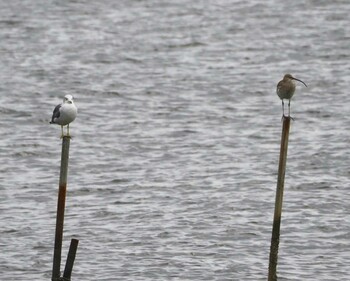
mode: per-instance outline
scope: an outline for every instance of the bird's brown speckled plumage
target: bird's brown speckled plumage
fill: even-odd
[[[302,83],[307,87],[305,83],[302,81],[293,77],[291,74],[285,74],[282,80],[278,82],[276,91],[278,96],[282,101],[283,115],[284,117],[284,101],[282,100],[286,99],[289,101],[288,104],[289,113],[288,116],[290,116],[290,102],[295,92],[296,86],[294,80],[298,81]]]

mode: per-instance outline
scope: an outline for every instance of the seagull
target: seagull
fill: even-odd
[[[293,80],[294,80],[298,81],[302,83],[307,87],[307,85],[302,81],[296,78],[295,78],[290,74],[285,74],[283,78],[277,85],[277,94],[282,101],[283,114],[283,118],[285,116],[284,113],[284,101],[282,100],[286,99],[289,100],[288,105],[288,109],[289,109],[288,113],[288,117],[290,117],[290,103],[291,99],[294,94],[296,86]]]
[[[50,124],[56,124],[61,125],[61,129],[62,133],[61,138],[65,137],[64,136],[63,127],[67,125],[67,134],[66,136],[70,137],[69,132],[69,124],[74,121],[77,115],[77,108],[74,103],[72,95],[65,95],[63,102],[55,107]]]

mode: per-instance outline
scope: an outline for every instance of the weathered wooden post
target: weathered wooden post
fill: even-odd
[[[78,243],[77,239],[73,246],[74,258],[69,258],[70,262],[67,273],[69,275],[69,279],[61,278],[60,276],[61,254],[62,250],[63,232],[64,218],[66,195],[67,182],[68,168],[69,152],[70,142],[70,136],[63,136],[62,141],[61,166],[60,170],[59,187],[57,208],[56,223],[55,239],[53,260],[52,281],[70,280],[70,277],[74,261],[76,251]],[[71,246],[72,249],[72,243]]]
[[[276,194],[275,203],[275,207],[273,223],[271,243],[269,263],[268,281],[277,281],[277,269],[278,251],[279,245],[280,229],[283,199],[284,183],[286,169],[286,165],[287,155],[290,124],[291,117],[284,116],[283,119],[282,135],[281,139],[280,156],[279,161],[278,176]]]
[[[71,242],[68,254],[64,272],[63,276],[65,280],[70,280],[73,267],[77,249],[79,241],[80,240],[75,239],[71,239]]]

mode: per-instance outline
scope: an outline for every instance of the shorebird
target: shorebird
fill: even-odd
[[[70,95],[66,95],[63,100],[63,103],[60,104],[55,107],[50,124],[56,124],[61,125],[61,131],[62,133],[61,138],[65,137],[64,136],[63,127],[67,125],[67,135],[65,136],[70,136],[69,133],[69,124],[74,121],[77,115],[77,108],[74,103],[73,98],[74,97]]]
[[[282,101],[283,117],[285,117],[284,112],[284,99],[285,99],[289,100],[288,105],[288,115],[290,118],[290,103],[295,91],[296,86],[294,80],[298,81],[302,83],[307,87],[307,85],[302,81],[296,78],[295,78],[290,74],[285,74],[283,78],[277,85],[277,94]]]

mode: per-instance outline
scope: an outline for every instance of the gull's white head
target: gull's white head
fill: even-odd
[[[74,99],[72,95],[65,95],[64,100],[63,98],[63,103],[73,104],[74,103]]]

